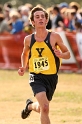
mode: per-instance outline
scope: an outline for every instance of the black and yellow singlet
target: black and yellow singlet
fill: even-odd
[[[40,42],[36,41],[34,37],[34,34],[32,34],[30,47],[29,60],[29,71],[30,73],[34,73],[38,74],[39,73],[48,75],[52,74],[56,74],[58,72],[60,64],[60,60],[55,54],[50,44],[50,36],[51,32],[48,32],[48,34],[45,40]]]

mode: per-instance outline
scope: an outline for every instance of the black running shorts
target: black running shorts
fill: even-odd
[[[58,75],[56,74],[48,75],[40,74],[30,73],[30,77],[29,81],[30,85],[32,88],[34,95],[34,96],[38,93],[45,91],[46,93],[46,95],[49,101],[51,101],[53,95],[56,88],[56,87],[58,80]]]

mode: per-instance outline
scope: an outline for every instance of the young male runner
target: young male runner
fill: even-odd
[[[18,71],[19,75],[23,76],[25,72],[27,66],[29,67],[30,79],[30,85],[32,88],[33,93],[37,100],[37,102],[34,102],[29,99],[27,100],[25,109],[22,112],[21,117],[24,119],[28,117],[32,110],[36,111],[36,112],[40,113],[40,118],[41,124],[50,124],[49,113],[49,104],[52,99],[52,97],[56,88],[56,87],[58,80],[58,72],[60,65],[60,58],[67,59],[71,58],[70,57],[70,53],[67,48],[64,44],[59,34],[55,32],[49,32],[46,28],[46,26],[48,22],[48,14],[44,8],[38,7],[34,7],[31,11],[30,15],[30,19],[32,24],[35,28],[35,32],[32,34],[25,37],[24,42],[24,46],[23,51],[21,57],[21,66]]]

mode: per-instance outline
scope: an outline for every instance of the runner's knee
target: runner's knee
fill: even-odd
[[[41,107],[42,112],[47,113],[49,113],[49,105],[50,104],[46,103]]]

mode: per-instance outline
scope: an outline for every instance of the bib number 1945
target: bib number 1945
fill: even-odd
[[[48,70],[49,69],[49,65],[48,58],[46,57],[41,57],[39,58],[35,58],[33,62],[35,72],[36,71],[41,71]]]

